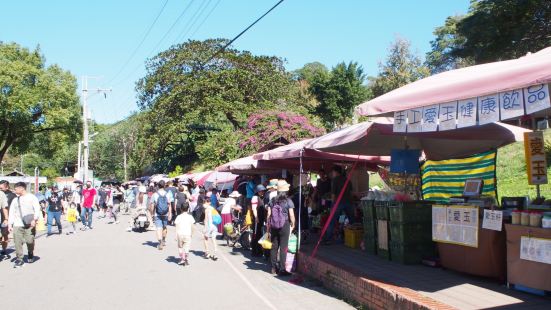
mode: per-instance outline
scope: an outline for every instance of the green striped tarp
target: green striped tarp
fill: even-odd
[[[496,184],[495,180],[496,174],[496,151],[489,151],[489,152],[478,154],[467,158],[436,161],[428,160],[422,166],[422,191],[424,199],[443,203],[447,203],[450,197],[455,196],[461,196],[463,193],[465,180],[475,178],[484,180],[483,195],[496,197]]]

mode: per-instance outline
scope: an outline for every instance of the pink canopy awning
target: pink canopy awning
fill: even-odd
[[[494,94],[538,84],[551,83],[551,46],[536,53],[512,60],[484,64],[448,71],[422,79],[399,88],[362,104],[357,107],[359,115],[377,115],[437,104]]]
[[[300,158],[302,153],[303,160],[307,161],[334,162],[346,162],[346,163],[358,161],[371,164],[379,164],[388,165],[390,162],[390,158],[385,156],[354,156],[343,154],[339,154],[317,150],[310,147],[309,145],[315,139],[306,139],[268,151],[253,155],[253,159],[269,161],[278,160],[291,160]]]
[[[493,123],[480,126],[445,131],[418,133],[399,133],[393,132],[393,118],[378,118],[372,121],[360,123],[325,135],[309,141],[305,147],[314,148],[321,151],[348,154],[390,155],[392,149],[403,149],[407,146],[411,149],[419,149],[424,151],[427,158],[438,160],[464,157],[494,149],[518,141],[522,141],[524,132],[531,132],[523,128],[502,123]]]

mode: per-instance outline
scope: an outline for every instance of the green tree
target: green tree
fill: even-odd
[[[351,62],[347,64],[343,62],[335,66],[330,72],[322,65],[318,63],[308,64],[298,71],[299,78],[308,79],[310,92],[312,93],[318,102],[312,112],[321,119],[325,127],[330,130],[349,121],[353,114],[353,111],[356,106],[369,98],[371,94],[364,84],[365,76],[362,67],[355,62]]]
[[[408,84],[422,78],[427,77],[430,73],[429,69],[424,65],[421,59],[410,50],[412,44],[407,40],[399,37],[389,46],[389,54],[384,63],[379,63],[379,72],[377,77],[370,78],[370,88],[375,98],[395,89]]]
[[[436,38],[432,43],[432,49],[427,56],[428,64],[434,72],[437,72],[457,67],[453,64],[466,65],[483,63],[518,58],[529,52],[535,52],[551,45],[551,1],[543,0],[479,0],[472,1],[468,13],[461,17],[449,17],[444,26],[436,28],[435,33]]]
[[[278,106],[288,109],[304,109],[297,83],[285,69],[281,58],[268,56],[255,56],[249,52],[230,49],[217,53],[228,41],[221,39],[210,39],[203,41],[191,41],[171,47],[147,62],[147,75],[138,82],[136,88],[139,95],[139,105],[143,111],[149,111],[147,119],[150,125],[144,132],[151,155],[156,158],[155,169],[170,171],[178,164],[184,166],[197,159],[197,145],[207,142],[209,136],[215,135],[217,131],[228,126],[234,131],[242,129],[249,114],[255,111],[270,109]]]
[[[2,124],[0,128],[0,162],[9,150],[15,154],[22,154],[34,148],[43,155],[53,155],[57,149],[69,142],[77,141],[80,134],[81,121],[76,79],[70,72],[62,70],[58,65],[46,66],[44,57],[42,56],[38,47],[32,51],[17,44],[0,42],[0,117]]]
[[[465,38],[457,33],[457,24],[462,20],[463,16],[452,16],[447,18],[445,23],[443,26],[437,27],[433,33],[437,37],[431,41],[431,50],[426,55],[426,64],[434,74],[471,65],[475,62],[471,57],[458,57],[452,54],[455,48],[465,42]]]

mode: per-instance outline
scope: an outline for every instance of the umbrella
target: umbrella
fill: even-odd
[[[424,150],[426,157],[435,160],[465,157],[500,147],[514,142],[523,140],[523,134],[531,131],[519,127],[497,122],[479,126],[446,131],[417,133],[393,133],[393,118],[378,118],[373,121],[360,123],[325,135],[310,141],[306,146],[328,152],[336,152],[346,154],[357,154],[390,155],[392,149],[402,149],[407,148]]]
[[[422,79],[399,88],[360,105],[356,108],[360,115],[377,115],[416,108],[492,94],[551,82],[551,46],[538,52],[517,59],[472,66],[445,72]]]

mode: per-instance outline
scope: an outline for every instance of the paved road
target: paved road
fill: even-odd
[[[128,217],[124,217],[120,225],[109,224],[110,219],[94,220],[95,227],[92,231],[79,232],[75,235],[55,235],[48,238],[39,235],[35,252],[38,259],[34,264],[29,264],[20,269],[13,269],[13,264],[6,260],[0,262],[0,308],[5,309],[54,309],[59,310],[118,309],[252,309],[352,309],[352,307],[332,295],[314,282],[304,282],[300,287],[285,280],[272,276],[267,272],[268,268],[263,260],[250,260],[240,251],[223,246],[219,248],[220,259],[215,262],[201,258],[203,246],[197,234],[194,238],[190,266],[184,267],[176,265],[177,250],[172,226],[170,230],[166,248],[162,252],[156,249],[154,232],[132,233],[124,231]]]

